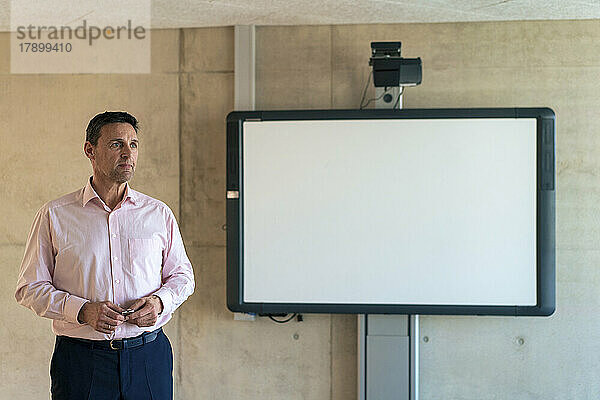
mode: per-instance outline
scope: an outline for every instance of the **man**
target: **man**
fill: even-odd
[[[172,399],[172,348],[161,327],[170,320],[173,312],[194,291],[194,276],[174,215],[164,203],[131,189],[127,183],[134,175],[138,154],[138,123],[135,117],[125,112],[105,112],[94,117],[87,126],[84,152],[91,162],[93,173],[84,188],[47,203],[37,213],[28,239],[15,293],[17,302],[31,309],[40,316],[53,319],[52,328],[57,337],[50,368],[52,399],[97,399],[125,400]]]

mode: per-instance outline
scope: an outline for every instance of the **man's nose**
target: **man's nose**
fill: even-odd
[[[121,152],[121,158],[129,158],[131,157],[132,149],[128,146],[123,146],[123,148]]]

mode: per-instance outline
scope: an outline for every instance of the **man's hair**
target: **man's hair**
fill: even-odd
[[[114,112],[106,111],[106,112],[98,114],[91,119],[86,130],[86,141],[88,141],[94,146],[96,146],[100,135],[101,128],[105,125],[113,123],[128,123],[133,127],[136,133],[138,132],[138,122],[135,117],[126,112]]]

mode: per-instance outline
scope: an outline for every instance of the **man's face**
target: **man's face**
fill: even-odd
[[[133,177],[137,161],[138,151],[138,144],[137,135],[133,127],[127,123],[112,123],[102,126],[100,133],[101,133],[96,146],[86,143],[86,154],[92,159],[92,163],[95,175],[98,174],[104,178],[117,183],[123,183],[128,181]],[[93,151],[93,156],[88,155],[88,151]]]

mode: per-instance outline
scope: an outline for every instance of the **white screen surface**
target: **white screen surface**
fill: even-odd
[[[489,119],[324,120],[243,122],[243,180],[241,194],[243,209],[243,297],[245,302],[288,303],[483,305],[536,305],[536,119]]]

